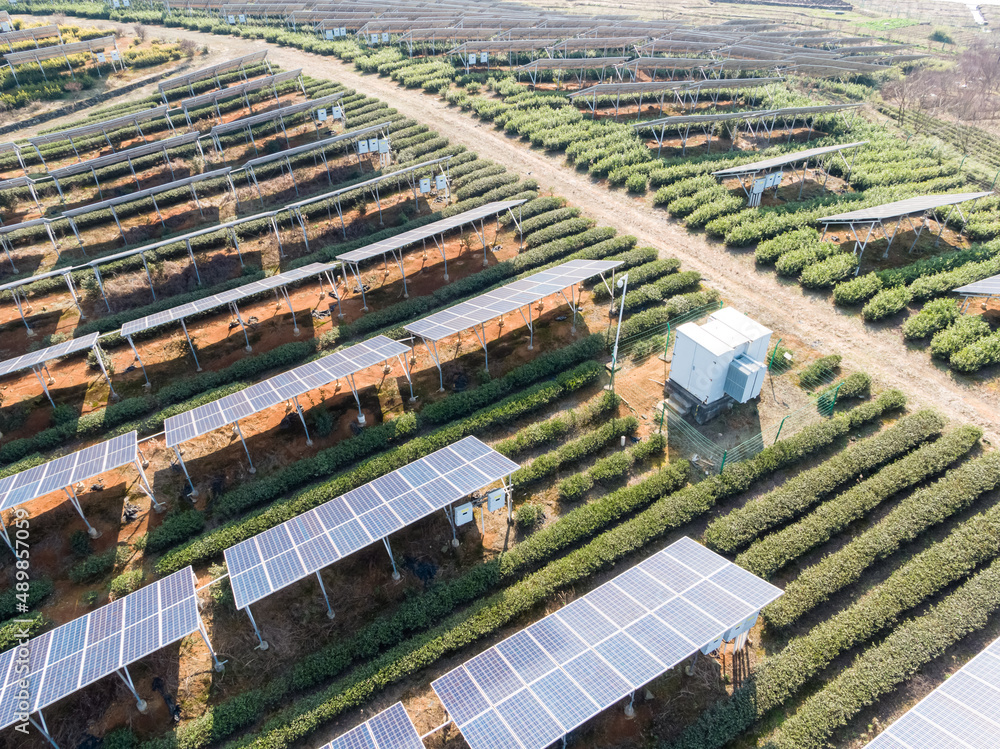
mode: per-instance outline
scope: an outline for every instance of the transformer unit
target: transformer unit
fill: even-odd
[[[765,362],[771,331],[734,309],[724,308],[711,315],[705,324],[686,323],[678,328],[673,353],[668,385],[671,395],[669,405],[684,416],[693,409],[697,422],[704,423],[735,402],[744,403],[759,395],[766,370]]]

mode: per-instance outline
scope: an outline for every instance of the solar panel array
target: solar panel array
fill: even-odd
[[[270,594],[368,545],[513,473],[519,466],[471,435],[232,547],[224,551],[237,608],[242,609]]]
[[[866,749],[995,749],[1000,745],[1000,643],[997,639],[910,710],[894,722],[876,738],[866,745]]]
[[[267,49],[246,55],[178,76],[164,80],[158,84],[158,89],[162,92],[183,86],[212,77],[218,74],[238,69],[249,65],[253,65],[263,62],[267,55]]]
[[[94,170],[147,155],[161,152],[182,146],[194,144],[200,137],[199,133],[193,132],[155,141],[110,154],[49,170],[49,175],[56,179]]]
[[[307,392],[409,351],[409,347],[379,334],[379,336],[310,362],[212,402],[165,419],[166,445],[172,447]]]
[[[406,330],[427,340],[436,341],[543,299],[595,275],[611,270],[621,265],[622,261],[572,260],[473,298],[404,326]]]
[[[72,138],[83,137],[113,130],[129,124],[133,124],[166,115],[168,110],[168,106],[164,105],[146,110],[102,121],[32,137],[25,139],[30,144],[36,146],[64,141]]]
[[[82,337],[68,340],[0,363],[0,376],[27,369],[43,364],[47,361],[61,357],[81,350],[93,347],[97,342],[99,334],[95,332]]]
[[[201,173],[158,186],[137,191],[74,209],[63,211],[63,217],[69,218],[143,199],[154,195],[188,186],[195,183],[211,179],[226,177],[232,170],[229,166],[222,169]]]
[[[918,196],[902,200],[849,212],[820,218],[818,222],[824,224],[862,222],[875,222],[915,214],[919,214],[939,208],[990,196],[992,191],[972,193],[959,193],[947,195],[932,195]]]
[[[966,296],[1000,296],[1000,275],[997,275],[954,289],[955,293]]]
[[[115,46],[115,36],[108,36],[101,38],[22,51],[18,52],[8,53],[3,56],[5,61],[12,65],[49,59],[60,56],[89,51],[100,50]]]
[[[0,43],[9,43],[29,39],[36,40],[59,35],[58,26],[54,24],[49,25],[18,30],[0,34]]]
[[[838,145],[814,148],[774,157],[736,167],[729,168],[713,172],[714,177],[730,177],[757,173],[804,161],[819,156],[864,145],[869,141],[861,141]]]
[[[340,100],[343,96],[342,92],[332,94],[283,107],[267,112],[262,113],[214,126],[211,130],[211,135],[216,136],[271,121],[316,109]]]
[[[16,648],[0,653],[0,730],[21,720],[18,714],[38,711],[109,674],[198,630],[200,626],[193,569],[189,566],[92,612],[32,639],[25,646],[29,652],[29,674],[20,674],[14,662]],[[20,710],[18,695],[22,678],[27,681],[28,709]]]
[[[472,749],[542,749],[619,700],[718,639],[781,595],[782,591],[688,538],[683,538],[572,603],[487,650],[431,683],[442,703]]]
[[[137,455],[137,431],[133,431],[112,439],[0,479],[0,510],[6,510],[45,495],[133,462]]]
[[[386,129],[391,123],[385,122],[342,133],[326,139],[248,160],[244,163],[242,168],[258,166],[265,163],[290,157],[320,149],[324,149],[338,142],[351,141]]]
[[[272,276],[227,291],[127,322],[122,326],[121,335],[126,336],[132,335],[140,331],[186,318],[192,315],[231,303],[256,294],[274,289],[284,285],[316,276],[336,266],[323,263],[313,263]]]
[[[400,701],[391,707],[379,713],[369,720],[321,747],[321,749],[424,749],[424,745],[403,706]]]
[[[356,263],[383,255],[389,252],[460,227],[467,224],[510,209],[527,202],[523,199],[506,201],[494,202],[418,228],[407,231],[397,235],[337,256],[337,261]]]
[[[62,268],[13,281],[0,285],[0,291],[10,290],[46,279],[68,274],[72,272],[73,268]]]
[[[182,100],[178,103],[185,110],[212,103],[230,96],[239,95],[277,84],[294,80],[302,74],[302,69],[295,69],[254,80]]]

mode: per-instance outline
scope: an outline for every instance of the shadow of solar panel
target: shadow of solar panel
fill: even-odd
[[[526,749],[542,749],[560,737],[563,731],[547,712],[539,701],[529,690],[525,689],[497,705],[495,709],[514,735]]]

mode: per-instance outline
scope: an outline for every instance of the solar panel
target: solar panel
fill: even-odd
[[[165,105],[99,122],[83,125],[77,127],[37,136],[26,139],[29,144],[36,146],[68,140],[72,138],[83,137],[116,129],[129,124],[134,124],[161,116],[167,116],[168,107]]]
[[[8,667],[15,649],[4,652],[0,659],[0,730],[19,721],[18,713],[36,712],[131,663],[198,630],[200,626],[195,587],[196,581],[192,567],[188,566],[137,591],[57,628],[31,639],[25,646],[30,654],[28,674],[22,674]],[[28,709],[20,710],[21,679],[28,681]]]
[[[59,35],[58,25],[49,25],[18,30],[0,34],[0,43],[7,43],[30,39],[35,40]]]
[[[0,363],[0,376],[40,365],[47,361],[61,357],[81,350],[93,347],[97,342],[99,334],[95,332],[80,338],[76,338],[5,361]]]
[[[132,431],[109,440],[6,477],[0,480],[0,510],[6,510],[45,495],[133,462],[137,455],[137,431]]]
[[[852,148],[867,144],[868,140],[846,144],[814,148],[750,163],[713,172],[713,176],[726,177],[754,174],[810,159],[822,155]]]
[[[312,263],[302,267],[271,276],[233,289],[128,322],[122,326],[121,335],[127,337],[137,332],[178,320],[237,301],[247,297],[301,280],[314,277],[337,266],[332,264]]]
[[[163,152],[169,149],[195,143],[201,136],[196,132],[176,136],[152,142],[92,159],[49,170],[49,175],[56,179],[90,171],[151,154]]]
[[[616,66],[628,61],[627,57],[595,57],[593,58],[576,58],[538,59],[514,69],[515,72],[531,70],[556,70],[589,69]]]
[[[222,89],[182,100],[179,105],[185,110],[211,103],[231,96],[238,95],[296,79],[301,75],[302,69],[295,69]]]
[[[478,655],[431,683],[433,688],[472,749],[542,749],[616,702],[723,636],[781,595],[782,591],[685,537],[591,592]]]
[[[1000,699],[1000,639],[997,639],[962,668],[869,743],[865,749],[992,749],[1000,745],[1000,715],[997,711]]]
[[[159,83],[158,87],[161,92],[187,85],[191,83],[215,76],[219,73],[227,72],[251,65],[263,62],[267,55],[267,50],[263,50],[201,69],[179,76],[167,79]]]
[[[381,362],[408,352],[410,347],[380,335],[280,374],[235,393],[166,419],[164,426],[167,446],[172,447],[275,405]]]
[[[205,172],[158,186],[141,190],[74,209],[63,211],[63,217],[70,218],[139,200],[154,195],[188,186],[197,182],[227,176],[232,171],[230,166],[222,169]]]
[[[437,341],[448,336],[536,302],[593,276],[613,269],[621,265],[621,261],[572,260],[473,298],[404,326],[406,330],[428,340]]]
[[[356,263],[383,255],[392,251],[451,230],[520,205],[527,201],[517,200],[494,202],[424,226],[404,232],[400,234],[337,256],[337,261]]]
[[[32,276],[9,282],[0,286],[0,292],[17,288],[27,285],[49,278],[72,273],[73,268],[61,268],[63,269],[54,270]]]
[[[213,137],[274,120],[308,111],[317,108],[322,108],[326,105],[337,101],[343,98],[343,93],[336,93],[330,95],[283,107],[270,111],[242,118],[214,126],[210,133]]]
[[[1000,275],[996,275],[955,289],[955,293],[966,296],[986,296],[988,297],[1000,295]]]
[[[230,548],[224,551],[237,608],[243,609],[273,592],[389,535],[393,532],[509,475],[520,466],[471,436],[430,454]]]
[[[22,176],[0,181],[0,191],[4,190],[21,188],[36,184],[35,180],[26,176]]]
[[[875,222],[914,214],[918,214],[938,208],[974,200],[992,195],[992,191],[972,193],[959,193],[947,195],[931,195],[919,196],[846,213],[829,216],[816,220],[822,224],[863,222]]]
[[[100,50],[115,46],[115,36],[109,36],[101,38],[22,51],[10,53],[3,55],[5,61],[13,65],[40,60],[45,60],[60,56],[74,54],[87,51]]]
[[[256,166],[273,161],[290,157],[320,149],[324,149],[336,143],[353,140],[384,130],[390,126],[392,122],[383,122],[336,135],[336,136],[271,154],[248,160],[243,164],[243,168]],[[348,189],[356,189],[357,186],[352,186]]]
[[[321,749],[424,749],[424,745],[403,706],[400,701],[391,707],[379,713],[369,720],[321,747]]]

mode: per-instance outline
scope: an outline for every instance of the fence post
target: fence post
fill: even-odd
[[[663,434],[662,433],[664,420],[665,418],[666,402],[662,403],[662,407],[659,424],[659,433]]]
[[[832,404],[831,405],[831,416],[835,407],[839,393],[839,389],[840,389],[843,383],[841,381],[836,387],[834,391]]]
[[[779,429],[777,431],[773,444],[777,442],[784,424],[789,415],[786,415],[781,421],[779,425]]]
[[[783,339],[779,338],[772,353],[768,363],[769,372],[773,364],[773,360],[778,351],[778,350]]]
[[[727,453],[728,452],[724,450],[721,463],[719,473],[721,475],[724,469],[726,461]]]
[[[670,322],[668,320],[667,324],[665,345],[664,352],[664,359],[666,359],[668,353],[670,340],[671,328]]]

